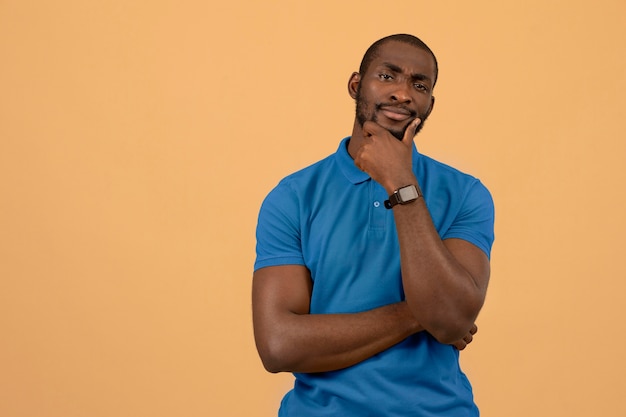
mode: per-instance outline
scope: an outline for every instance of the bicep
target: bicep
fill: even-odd
[[[472,278],[478,290],[482,293],[483,297],[486,293],[490,275],[490,261],[485,252],[475,245],[463,239],[451,238],[443,241],[444,245],[456,260],[468,273]]]
[[[295,314],[308,314],[309,312],[312,287],[312,283],[308,269],[301,265],[284,265],[261,268],[255,271],[253,278],[252,302],[253,306],[253,319],[255,331],[267,331],[269,326],[275,326],[284,315]]]

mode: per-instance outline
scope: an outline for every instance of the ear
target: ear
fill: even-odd
[[[359,73],[357,72],[353,72],[349,79],[348,84],[348,89],[350,96],[354,99],[356,99],[357,95],[358,88],[360,81],[361,77]]]

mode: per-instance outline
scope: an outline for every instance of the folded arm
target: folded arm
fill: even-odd
[[[356,364],[396,344],[422,329],[404,302],[396,303],[360,313],[342,314],[309,314],[312,285],[309,273],[305,267],[297,265],[286,265],[259,269],[255,272],[253,280],[253,319],[256,344],[265,368],[271,372],[320,372],[341,369]]]

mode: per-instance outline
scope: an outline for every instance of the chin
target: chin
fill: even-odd
[[[410,124],[409,122],[409,124],[400,131],[400,130],[387,129],[393,136],[399,140],[403,140],[406,130]],[[421,130],[423,127],[425,120],[424,118],[416,128],[414,136],[418,134]]]
[[[403,140],[406,129],[402,130],[402,131],[387,129],[395,138],[399,140]]]

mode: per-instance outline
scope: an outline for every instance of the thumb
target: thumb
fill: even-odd
[[[415,138],[417,128],[421,122],[421,118],[417,117],[408,125],[405,131],[404,136],[402,141],[405,143],[409,144],[413,142],[414,136]]]

